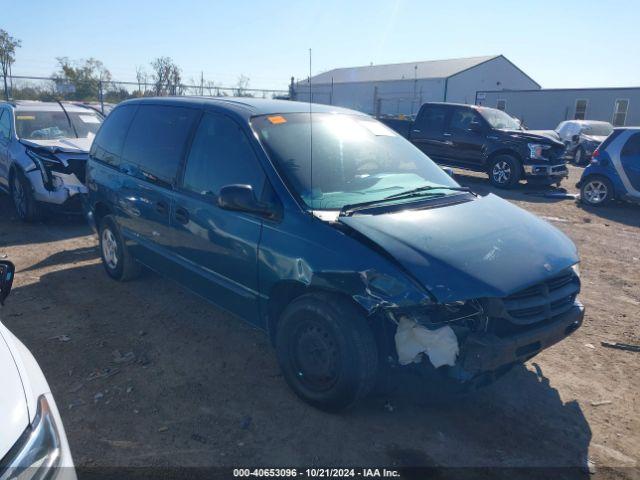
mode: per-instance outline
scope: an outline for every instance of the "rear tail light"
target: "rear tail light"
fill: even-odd
[[[600,153],[599,147],[593,152],[592,157],[593,159],[597,159],[599,157]]]

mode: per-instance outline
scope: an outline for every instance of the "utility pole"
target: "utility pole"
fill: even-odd
[[[203,96],[204,96],[204,84],[203,71],[201,71],[201,90],[200,95]]]

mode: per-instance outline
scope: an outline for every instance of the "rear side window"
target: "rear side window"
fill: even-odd
[[[444,132],[445,122],[447,115],[447,108],[440,106],[428,106],[422,110],[421,114],[418,119],[417,126],[424,134],[440,134]]]
[[[625,144],[621,152],[621,156],[640,156],[640,133],[636,133],[631,135]]]
[[[252,186],[257,198],[261,197],[265,179],[263,171],[246,135],[234,121],[225,116],[211,113],[206,113],[203,117],[194,138],[187,162],[183,183],[184,188],[199,194],[218,194],[221,187],[232,184],[248,184]]]
[[[0,109],[0,140],[6,141],[10,138],[11,124],[10,120],[11,118],[11,113],[6,109]]]
[[[125,138],[133,117],[137,108],[137,105],[126,105],[117,108],[106,118],[97,135],[92,145],[91,152],[91,156],[96,160],[115,166],[120,164],[122,150]]]
[[[169,184],[173,182],[186,146],[188,136],[199,113],[197,109],[160,105],[140,105],[127,135],[122,156],[123,161],[137,166],[144,177],[153,181],[157,180]]]

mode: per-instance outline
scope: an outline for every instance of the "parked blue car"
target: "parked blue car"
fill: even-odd
[[[254,99],[150,98],[123,102],[112,111],[97,134],[88,159],[86,214],[99,233],[101,258],[108,275],[118,280],[132,279],[144,264],[269,333],[285,378],[297,395],[316,407],[330,411],[345,409],[367,395],[388,365],[412,368],[461,385],[485,384],[575,331],[582,323],[584,309],[577,299],[580,288],[577,251],[573,243],[556,228],[495,195],[481,197],[460,186],[427,156],[395,132],[363,113],[322,105]]]
[[[640,127],[632,127],[630,128],[616,128],[596,150],[593,155],[590,165],[585,169],[580,180],[577,185],[581,192],[581,201],[588,205],[595,206],[603,205],[615,199],[624,200],[640,204]]]

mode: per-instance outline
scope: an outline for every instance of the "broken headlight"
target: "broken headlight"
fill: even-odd
[[[580,267],[579,263],[575,263],[571,268],[573,272],[576,276],[576,277],[580,278]]]
[[[64,169],[64,165],[56,158],[43,153],[40,153],[30,149],[26,150],[27,155],[31,158],[37,168],[40,172],[42,177],[43,183],[48,190],[53,190],[57,187],[55,179],[51,172]]]
[[[545,151],[552,147],[549,145],[540,144],[532,143],[528,143],[529,150],[531,159],[547,161],[548,159],[543,155]]]

